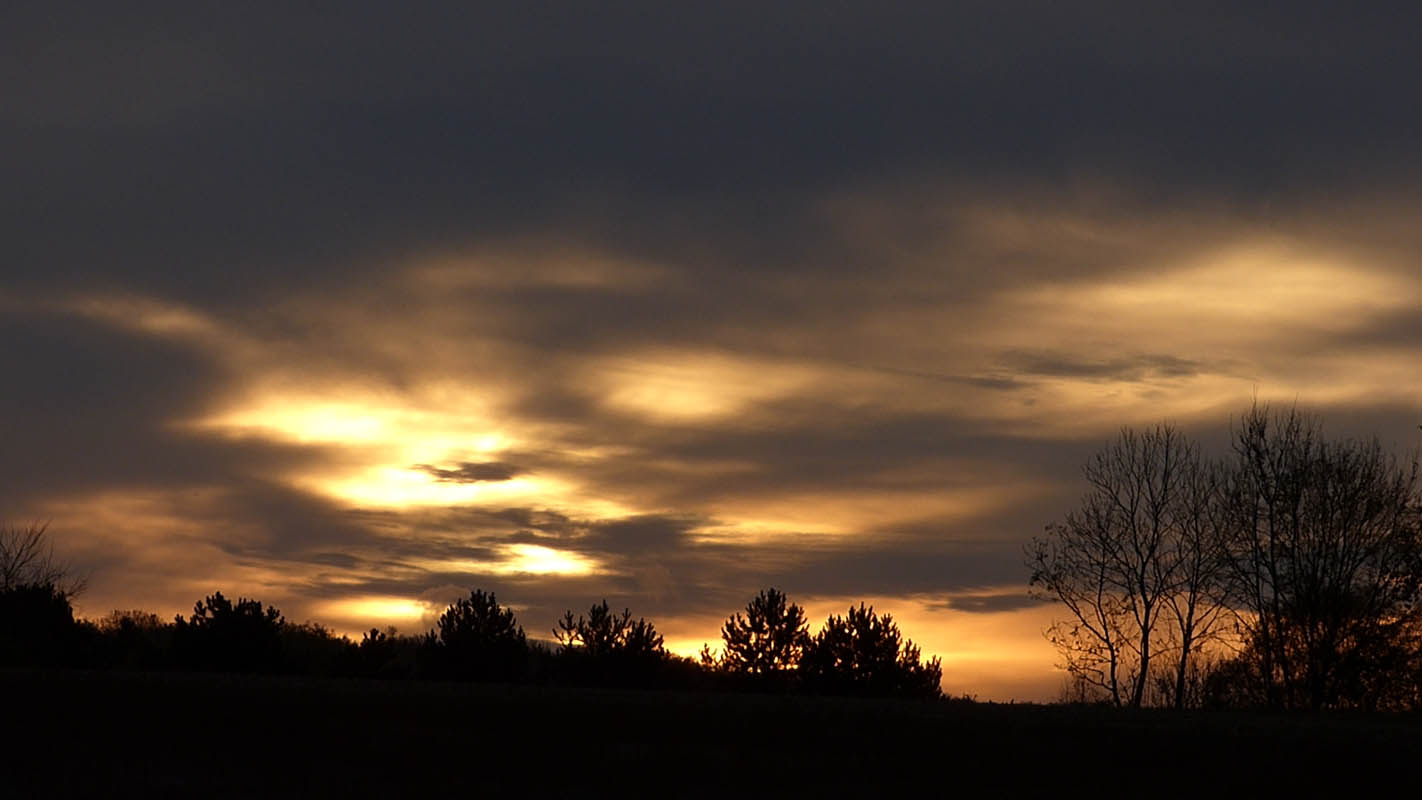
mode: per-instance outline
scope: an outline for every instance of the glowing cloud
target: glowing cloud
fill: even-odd
[[[453,559],[439,560],[426,560],[418,562],[421,566],[431,570],[493,575],[550,575],[577,576],[608,572],[599,560],[580,554],[539,545],[517,543],[502,547],[501,559],[493,560]]]
[[[389,596],[380,597],[357,597],[329,602],[319,607],[323,612],[333,618],[353,620],[370,620],[381,623],[418,621],[430,613],[432,609],[428,604],[415,599]]]
[[[779,364],[718,354],[662,351],[622,356],[596,364],[588,375],[589,381],[600,388],[606,403],[613,408],[669,422],[706,421],[742,412],[752,405],[792,394],[810,384],[817,373],[803,365]]]
[[[1081,285],[1049,285],[1008,293],[1005,299],[1036,320],[1023,344],[1040,342],[1043,328],[1078,341],[1129,343],[1146,336],[1156,351],[1225,347],[1237,351],[1310,333],[1339,333],[1358,328],[1382,312],[1414,306],[1422,297],[1422,285],[1341,257],[1329,257],[1272,242],[1239,244],[1182,264]],[[1001,343],[1013,338],[1007,329],[993,331],[993,339]]]

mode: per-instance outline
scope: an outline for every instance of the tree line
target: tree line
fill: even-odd
[[[583,613],[566,612],[551,631],[552,642],[530,640],[511,609],[501,606],[493,593],[476,589],[446,607],[432,630],[412,635],[372,628],[356,642],[317,623],[288,622],[278,609],[251,598],[230,599],[219,592],[197,601],[191,614],[168,621],[145,611],[115,611],[95,621],[76,619],[70,601],[82,585],[64,581],[65,572],[42,547],[43,527],[0,530],[0,666],[281,674],[392,679],[540,683],[596,687],[785,692],[882,697],[940,698],[941,664],[937,657],[924,661],[916,644],[904,638],[892,617],[861,604],[841,616],[832,614],[818,634],[810,635],[803,609],[773,587],[761,592],[722,626],[723,648],[715,653],[706,645],[698,659],[669,653],[653,623],[600,601]],[[7,558],[17,552],[29,559]]]
[[[1327,438],[1319,421],[1293,408],[1278,410],[1257,403],[1233,425],[1228,453],[1206,458],[1197,443],[1166,423],[1140,432],[1127,428],[1082,469],[1089,487],[1079,506],[1030,544],[1026,558],[1035,592],[1065,609],[1065,615],[1046,631],[1071,679],[1071,699],[1107,702],[1118,706],[1261,707],[1276,709],[1422,709],[1422,503],[1418,491],[1418,463],[1401,463],[1376,440]]]

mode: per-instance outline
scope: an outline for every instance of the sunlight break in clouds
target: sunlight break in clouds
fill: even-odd
[[[414,563],[429,569],[487,575],[553,575],[576,576],[608,572],[607,568],[600,560],[580,554],[539,545],[516,543],[500,547],[504,557],[494,561],[463,559],[435,560],[418,560]]]
[[[416,599],[390,596],[379,597],[363,596],[347,599],[330,601],[319,606],[320,612],[330,620],[342,622],[353,621],[357,628],[363,629],[372,621],[384,625],[417,623],[429,615],[443,611],[433,607],[428,603]]]
[[[573,482],[551,475],[515,475],[486,480],[452,480],[439,476],[438,469],[455,470],[460,463],[493,461],[518,443],[503,426],[479,424],[493,415],[479,404],[450,408],[430,408],[428,399],[415,392],[402,398],[385,391],[361,403],[359,390],[351,389],[331,397],[276,394],[258,396],[189,426],[233,438],[256,437],[297,444],[318,444],[342,448],[346,455],[321,470],[287,477],[293,483],[358,507],[387,508],[458,505],[472,503],[541,503],[555,505],[573,502],[579,491]],[[582,501],[614,514],[621,508],[592,497]],[[472,386],[466,396],[476,396],[479,390]]]
[[[291,393],[278,390],[256,390],[226,409],[189,425],[233,437],[256,436],[302,444],[375,444],[398,448],[414,462],[436,460],[455,447],[472,453],[488,453],[510,447],[512,443],[505,432],[479,427],[478,421],[490,419],[489,404],[472,400],[478,394],[477,387],[468,387],[459,406],[431,407],[426,398],[414,393],[373,392],[354,385],[335,387],[326,393]]]

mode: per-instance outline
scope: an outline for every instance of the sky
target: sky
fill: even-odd
[[[374,626],[421,632],[444,605],[475,588],[494,591],[534,637],[602,598],[652,620],[675,651],[692,654],[760,590],[773,585],[807,608],[813,625],[861,600],[893,614],[906,635],[943,660],[945,691],[997,700],[1054,698],[1064,675],[1041,631],[1058,612],[1029,598],[1023,546],[1080,501],[1082,463],[1121,429],[1170,421],[1215,448],[1254,399],[1300,405],[1336,436],[1375,436],[1400,453],[1422,444],[1422,105],[1421,8],[1412,4],[1048,2],[752,2],[70,3],[17,1],[0,10],[0,372],[0,521],[46,521],[58,552],[91,579],[80,615],[133,607],[173,616],[217,589],[353,635]]]

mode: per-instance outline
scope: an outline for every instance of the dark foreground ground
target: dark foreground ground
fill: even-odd
[[[1103,709],[948,702],[932,704],[769,696],[593,691],[576,689],[189,675],[0,672],[5,737],[0,748],[0,797],[623,797],[881,797],[896,796],[1161,797],[1324,796],[1341,784],[1360,797],[1401,778],[1400,796],[1415,795],[1422,758],[1422,718],[1414,716],[1285,716],[1238,713],[1122,713]]]

